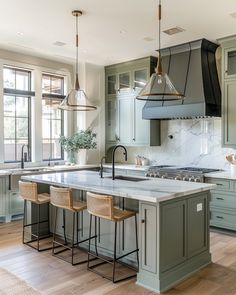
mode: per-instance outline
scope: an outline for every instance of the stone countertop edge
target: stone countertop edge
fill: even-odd
[[[4,176],[17,175],[26,174],[24,175],[31,174],[38,174],[53,173],[58,171],[60,171],[58,172],[70,170],[68,171],[86,169],[93,168],[97,168],[100,166],[97,164],[86,164],[84,165],[76,165],[72,166],[68,165],[49,166],[25,167],[26,170],[25,171],[22,169],[18,168],[0,169],[0,177]],[[43,168],[47,170],[44,171],[42,170],[40,171],[33,171],[35,170],[30,171],[30,169],[36,169],[34,168],[38,169],[39,167],[39,169]]]
[[[52,173],[48,174],[28,175],[22,176],[22,180],[33,181],[50,185],[59,185],[63,187],[68,187],[75,189],[89,191],[96,193],[104,194],[133,199],[155,203],[161,202],[210,190],[215,188],[216,184],[186,183],[186,186],[191,186],[194,188],[187,188],[184,191],[184,183],[177,180],[167,180],[149,179],[139,183],[130,181],[129,182],[122,180],[116,180],[115,183],[111,179],[105,178],[101,179],[96,172],[77,171],[79,172]],[[79,174],[81,174],[81,183],[78,183]],[[70,181],[67,180],[72,176]],[[148,182],[148,186],[144,187]],[[89,177],[91,180],[87,181]],[[65,183],[64,181],[60,179],[65,179]],[[77,182],[76,180],[75,176],[77,177]]]
[[[228,170],[230,171],[226,171],[214,172],[205,174],[205,178],[216,178],[221,179],[236,180],[236,170],[234,171]]]

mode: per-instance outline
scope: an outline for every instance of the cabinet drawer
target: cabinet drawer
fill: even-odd
[[[236,212],[232,211],[223,210],[215,208],[211,208],[211,216],[210,225],[225,228],[236,230]]]
[[[206,181],[204,182],[209,183],[216,184],[217,186],[217,187],[213,189],[216,190],[230,190],[230,180],[221,179],[211,178],[206,178]]]
[[[236,194],[232,194],[212,192],[211,195],[211,205],[224,208],[235,208],[236,210]]]

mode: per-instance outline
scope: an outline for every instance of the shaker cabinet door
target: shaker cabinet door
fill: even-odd
[[[154,273],[158,272],[157,271],[157,232],[156,228],[157,224],[157,210],[156,206],[151,205],[144,203],[140,203],[140,221],[139,225],[140,245],[139,250],[140,248],[140,267],[144,270]]]
[[[224,125],[223,132],[223,145],[225,146],[232,147],[236,147],[236,131],[235,133],[236,125],[236,115],[235,117],[236,111],[236,80],[229,80],[231,81],[226,81],[224,87],[224,91],[223,112],[223,127]]]
[[[161,213],[160,244],[160,254],[161,252],[160,260],[160,264],[161,272],[164,272],[174,267],[183,262],[187,259],[186,246],[186,201],[176,201],[178,202],[169,203],[162,205],[161,209]]]

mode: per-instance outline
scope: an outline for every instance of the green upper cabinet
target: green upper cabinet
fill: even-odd
[[[235,131],[236,127],[236,120],[235,116],[236,110],[236,37],[229,37],[220,41],[222,49],[222,147],[231,147],[236,148],[236,135]]]
[[[156,146],[160,145],[160,121],[156,120],[142,120],[142,110],[146,102],[136,100],[136,97],[140,91],[145,85],[149,77],[154,71],[156,64],[156,58],[152,57],[145,58],[105,67],[106,81],[106,144],[115,144],[119,143],[129,146]]]
[[[236,78],[236,43],[234,48],[229,48],[225,49],[224,54],[224,61],[225,65],[224,70],[224,76],[226,79],[229,78]]]

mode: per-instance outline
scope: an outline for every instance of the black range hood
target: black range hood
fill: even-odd
[[[215,53],[218,45],[205,39],[201,39],[180,45],[161,50],[162,56],[163,70],[167,72],[177,89],[182,93],[184,93],[186,98],[183,100],[167,102],[163,102],[147,101],[143,109],[143,119],[181,119],[201,117],[221,117],[221,93],[217,71]]]

